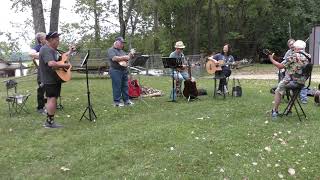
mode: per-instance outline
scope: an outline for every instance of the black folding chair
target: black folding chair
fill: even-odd
[[[295,101],[298,105],[300,109],[300,110],[305,118],[306,120],[307,118],[307,117],[300,103],[299,96],[301,91],[304,87],[305,86],[300,84],[294,83],[290,83],[285,87],[286,89],[286,93],[288,100],[289,101],[287,106],[282,114],[288,116],[288,114],[292,112],[291,110],[293,106],[294,107],[300,121],[301,121],[301,118],[297,107],[295,103]],[[311,77],[313,66],[313,64],[309,63],[302,68],[302,73],[306,78],[309,82],[307,86],[308,89],[311,83]]]
[[[28,112],[25,105],[28,99],[31,94],[18,94],[17,91],[17,87],[18,83],[14,80],[9,80],[5,82],[7,93],[6,101],[8,104],[10,118],[14,113],[19,113],[23,111],[27,113],[29,113]]]

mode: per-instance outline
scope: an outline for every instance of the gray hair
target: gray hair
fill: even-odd
[[[36,32],[35,38],[38,44],[42,43],[40,41],[41,36],[42,37],[46,37],[46,34],[43,32],[38,32],[37,34]]]
[[[295,41],[296,40],[291,38],[287,41],[287,45],[289,45],[292,41],[294,44]]]

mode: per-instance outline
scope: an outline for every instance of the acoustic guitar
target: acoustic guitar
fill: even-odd
[[[184,87],[183,94],[187,99],[191,98],[189,99],[195,99],[198,95],[199,94],[196,86],[196,82],[192,80],[191,71],[191,65],[188,59],[188,74],[190,78],[189,79],[184,81]]]
[[[67,69],[63,68],[59,68],[55,70],[57,74],[62,81],[66,82],[70,80],[71,80],[71,69],[72,67],[70,63],[69,62],[70,55],[66,54],[68,53],[63,53],[61,56],[61,60],[56,62],[61,65],[69,63],[70,65],[71,66]]]
[[[125,60],[118,62],[119,64],[120,65],[124,67],[128,67],[129,65],[129,60]],[[136,51],[135,50],[135,49],[131,49],[129,55],[130,57],[130,53],[133,57]]]
[[[206,64],[206,69],[209,74],[213,74],[217,71],[221,71],[222,70],[222,66],[226,64],[223,60],[219,60],[218,62],[214,62],[214,61],[209,59]]]

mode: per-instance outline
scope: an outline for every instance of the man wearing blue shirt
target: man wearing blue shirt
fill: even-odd
[[[37,108],[37,112],[42,114],[46,115],[45,105],[46,101],[45,96],[44,98],[45,91],[43,85],[40,80],[39,60],[39,56],[40,48],[44,45],[46,44],[46,34],[42,32],[40,32],[36,34],[35,38],[36,42],[36,46],[30,50],[29,54],[32,58],[34,63],[37,68],[37,81],[38,85],[37,92],[37,104],[38,102]]]

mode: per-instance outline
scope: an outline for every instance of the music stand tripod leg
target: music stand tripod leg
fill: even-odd
[[[146,101],[142,99],[142,97],[141,92],[138,98],[138,99],[144,103],[149,107],[150,107],[150,106]],[[141,89],[142,85],[140,81],[140,74],[141,73],[137,72],[138,77],[140,86]]]

